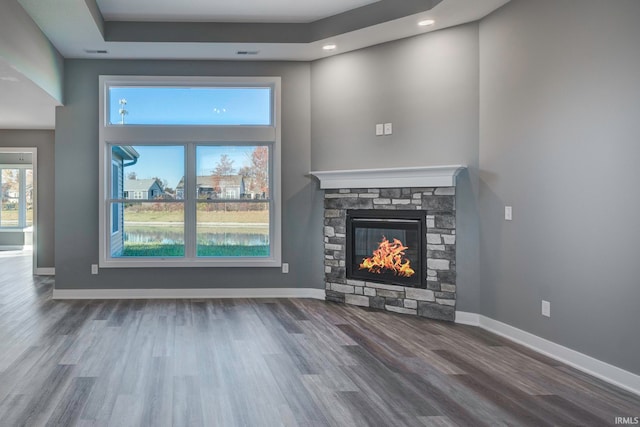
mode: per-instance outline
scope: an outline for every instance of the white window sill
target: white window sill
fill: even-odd
[[[140,259],[127,258],[125,259],[112,259],[99,261],[99,268],[176,268],[189,267],[187,268],[199,267],[281,267],[281,260],[273,258],[258,258],[254,259],[248,258],[236,259],[226,258],[194,260],[189,260],[168,258]]]

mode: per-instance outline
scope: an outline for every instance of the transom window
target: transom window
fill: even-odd
[[[100,80],[101,93],[100,162],[102,184],[100,188],[100,267],[215,266],[280,266],[280,179],[279,78],[262,78],[124,77],[102,76]]]

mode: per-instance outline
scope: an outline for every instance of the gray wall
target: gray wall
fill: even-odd
[[[10,246],[8,247],[17,246],[24,246],[25,242],[25,232],[21,231],[2,231],[0,234],[0,247],[5,246]]]
[[[477,184],[479,92],[478,83],[478,23],[443,30],[317,61],[312,63],[311,96],[312,137],[311,164],[313,170],[328,170],[464,164],[469,166],[469,170],[460,176],[457,195],[458,225],[457,259],[458,305],[456,309],[476,312],[478,308],[478,218],[476,209],[475,188]],[[393,122],[393,136],[375,137],[375,123]]]
[[[57,108],[56,127],[56,178],[55,182],[56,242],[56,287],[60,289],[93,288],[103,289],[112,288],[299,287],[323,288],[322,213],[322,194],[307,175],[310,168],[310,65],[305,63],[261,62],[151,61],[111,61],[67,60],[65,64],[65,106]],[[193,75],[282,76],[282,152],[283,262],[290,262],[290,274],[282,274],[279,268],[215,268],[101,269],[98,276],[90,275],[90,265],[98,261],[98,79],[99,74],[112,75]]]
[[[54,131],[46,130],[0,130],[0,147],[36,147],[38,151],[37,166],[37,196],[38,210],[37,215],[38,232],[37,240],[37,268],[49,268],[54,267]]]
[[[482,286],[481,313],[640,375],[640,342],[638,332],[640,321],[640,264],[639,260],[640,162],[640,50],[639,1],[630,0],[601,1],[597,0],[514,0],[480,23],[480,68],[481,272]],[[541,299],[551,301],[551,318],[541,317]],[[504,205],[513,205],[513,222],[504,222]]]

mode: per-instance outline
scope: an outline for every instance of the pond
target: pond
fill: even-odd
[[[221,231],[199,231],[197,234],[197,240],[198,244],[213,245],[255,246],[269,245],[269,237],[268,233],[253,232],[243,232],[233,231],[229,232]],[[125,230],[124,236],[125,244],[143,244],[156,243],[172,245],[173,244],[184,244],[184,231],[180,228],[171,229],[167,228],[163,229],[151,228],[149,229],[141,229]]]

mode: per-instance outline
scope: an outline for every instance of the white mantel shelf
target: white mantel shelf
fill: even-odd
[[[449,165],[445,166],[410,167],[398,168],[370,169],[321,171],[313,171],[309,173],[320,180],[320,189],[369,188],[396,188],[419,187],[454,187],[456,183],[456,178],[459,172],[467,167],[463,165]]]

